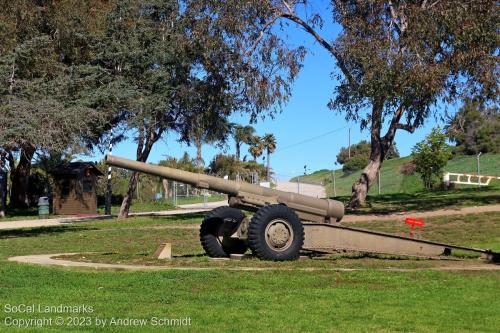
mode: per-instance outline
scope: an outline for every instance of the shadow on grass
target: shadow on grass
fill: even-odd
[[[77,226],[49,226],[45,227],[41,227],[20,229],[6,230],[0,230],[0,239],[12,238],[27,237],[35,237],[45,235],[50,235],[63,233],[68,232],[75,232],[86,231],[97,230],[97,228],[92,228]]]
[[[203,220],[208,212],[202,212],[198,213],[190,213],[178,215],[163,216],[155,215],[150,217],[151,219],[156,220],[164,220],[166,219],[171,220],[175,220],[176,222],[180,222],[192,220],[194,219],[199,220],[199,224]]]
[[[203,254],[190,254],[178,255],[174,255],[173,258],[198,258],[207,257],[209,256],[205,253],[201,253]]]
[[[38,212],[37,208],[26,208],[20,209],[14,208],[10,208],[5,212],[7,213],[5,217],[6,219],[20,217],[33,218],[37,218],[38,216]]]
[[[356,210],[347,209],[347,213],[356,215],[371,214],[387,214],[395,212],[410,211],[425,211],[467,206],[478,206],[496,204],[500,204],[500,193],[498,189],[492,188],[465,188],[465,189],[445,191],[439,191],[410,193],[399,193],[380,195],[375,196],[369,195],[367,199],[368,206],[364,208]],[[347,203],[351,197],[345,196],[336,198],[336,199]]]

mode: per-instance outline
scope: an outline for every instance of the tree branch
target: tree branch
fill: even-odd
[[[15,61],[12,65],[12,69],[11,74],[9,80],[9,94],[12,94],[13,90],[13,88],[15,81]]]
[[[413,133],[415,131],[416,127],[413,123],[413,125],[397,123],[396,126],[397,129],[401,129],[406,131],[410,133]]]
[[[402,32],[402,30],[398,22],[398,14],[397,14],[393,4],[392,1],[389,1],[389,9],[391,16],[392,20],[391,20],[396,28],[397,31],[400,36]]]
[[[292,14],[293,13],[294,13],[293,9],[291,7],[288,3],[288,2],[284,0],[282,1],[286,8],[287,8],[288,12]]]
[[[403,106],[401,105],[395,112],[391,120],[391,122],[387,131],[387,132],[383,138],[385,142],[392,142],[395,136],[396,132],[396,130],[401,127],[399,127],[399,123],[403,114],[405,110]]]
[[[306,22],[297,16],[293,14],[287,13],[282,13],[281,16],[282,17],[292,21],[303,27],[305,31],[311,35],[327,50],[335,57],[342,72],[346,77],[349,83],[353,88],[358,88],[359,84],[352,75],[348,69],[346,65],[345,61],[342,56],[334,46],[330,44],[322,37]]]
[[[281,17],[283,13],[279,12],[271,18],[271,20],[267,22],[259,32],[259,36],[256,40],[252,46],[246,53],[247,56],[250,56],[255,50],[262,39],[266,30],[275,23],[277,19]]]

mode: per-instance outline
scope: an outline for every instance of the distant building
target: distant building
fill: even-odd
[[[97,214],[97,202],[96,183],[97,177],[103,176],[94,163],[90,162],[74,162],[58,165],[52,172],[55,184],[53,194],[53,213],[57,215],[96,214]]]

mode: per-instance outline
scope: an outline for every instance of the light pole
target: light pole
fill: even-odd
[[[333,173],[332,171],[333,181],[333,192],[335,198],[337,196],[336,191],[336,172],[337,162],[335,162],[334,164]]]
[[[481,184],[480,179],[480,157],[482,153],[483,152],[479,152],[477,156],[477,166],[478,182],[478,186],[482,185]]]
[[[112,170],[111,166],[108,166],[107,183],[105,201],[105,215],[111,215],[112,195]],[[111,128],[110,132],[109,147],[109,153],[110,157],[112,155],[113,141],[113,132]]]

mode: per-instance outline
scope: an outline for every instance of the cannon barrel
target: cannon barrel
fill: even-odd
[[[229,203],[232,206],[245,206],[246,203],[250,203],[255,206],[264,206],[268,204],[277,203],[283,204],[295,210],[301,219],[319,222],[332,222],[332,220],[340,221],[344,214],[344,205],[340,202],[335,200],[314,198],[309,196],[288,192],[280,191],[251,184],[241,181],[233,181],[203,174],[194,173],[172,168],[149,164],[109,155],[105,158],[107,164],[125,169],[149,174],[191,185],[200,188],[208,189],[227,194],[230,198]]]

